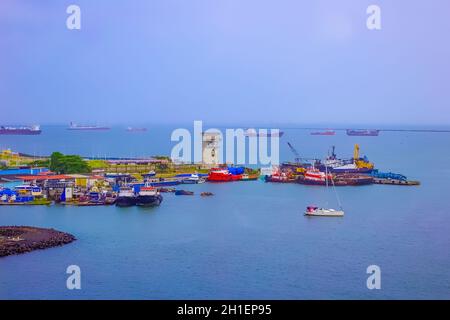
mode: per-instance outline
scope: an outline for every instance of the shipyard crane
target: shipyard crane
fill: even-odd
[[[292,146],[290,142],[287,142],[288,145],[291,151],[295,156],[294,160],[296,163],[300,163],[301,162],[300,159],[301,159],[299,154],[297,150]]]
[[[302,162],[303,161],[320,161],[320,159],[316,158],[312,158],[300,157],[300,155],[296,149],[293,146],[290,142],[287,142],[288,145],[291,151],[295,156],[294,161],[296,162],[294,163],[301,164]]]
[[[354,149],[353,158],[354,160],[358,160],[360,156],[359,155],[359,151],[360,149],[358,144],[355,144]]]

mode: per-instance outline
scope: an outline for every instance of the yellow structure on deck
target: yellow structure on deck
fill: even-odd
[[[370,162],[363,158],[360,158],[360,156],[359,152],[360,148],[358,144],[355,144],[354,148],[353,159],[355,163],[355,165],[359,168],[363,168],[372,169],[374,168],[374,164]]]

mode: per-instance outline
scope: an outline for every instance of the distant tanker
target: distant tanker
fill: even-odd
[[[347,131],[346,131],[348,136],[378,136],[380,130],[374,130],[376,129],[371,130],[367,129],[347,129]]]
[[[31,126],[0,126],[0,134],[3,135],[37,135],[41,133],[42,132],[39,125],[35,125]]]
[[[66,129],[71,130],[107,130],[111,129],[109,127],[93,125],[79,125],[72,122],[71,122],[69,127]]]

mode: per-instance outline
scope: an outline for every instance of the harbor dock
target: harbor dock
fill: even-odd
[[[374,178],[373,181],[374,184],[394,185],[414,186],[420,185],[420,181],[412,180],[402,180],[394,179],[378,178]]]
[[[6,183],[17,182],[13,188],[0,185],[0,205],[49,205],[54,204],[72,206],[104,206],[117,204],[119,206],[142,205],[142,199],[146,201],[145,205],[161,205],[163,198],[161,193],[171,193],[177,195],[194,195],[190,190],[175,189],[174,187],[183,184],[222,183],[233,183],[243,181],[255,181],[262,180],[268,183],[290,183],[306,185],[325,186],[332,184],[336,186],[359,186],[375,184],[403,186],[418,186],[421,182],[414,180],[408,180],[406,176],[396,173],[379,171],[366,156],[360,156],[358,144],[354,146],[353,157],[345,159],[338,158],[333,147],[325,160],[313,159],[302,161],[292,144],[288,143],[295,156],[295,162],[285,162],[278,166],[273,166],[271,173],[266,170],[263,176],[260,169],[248,168],[243,166],[219,165],[212,167],[190,164],[174,164],[169,157],[158,157],[143,159],[111,159],[107,160],[87,159],[72,155],[68,156],[58,153],[51,154],[52,163],[50,167],[25,165],[27,158],[9,150],[3,153],[3,157],[15,162],[16,166],[0,171],[2,180]],[[39,158],[39,164],[50,164],[50,160]],[[211,194],[207,191],[200,194],[204,196]],[[32,158],[28,163],[35,163]]]

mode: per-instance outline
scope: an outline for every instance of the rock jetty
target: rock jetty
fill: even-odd
[[[0,226],[0,257],[25,253],[35,250],[49,248],[57,246],[61,246],[72,242],[77,239],[73,235],[52,229],[32,227],[28,226]]]

